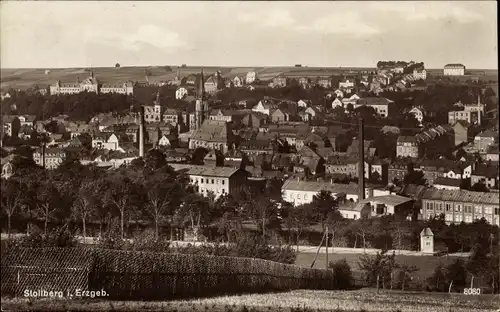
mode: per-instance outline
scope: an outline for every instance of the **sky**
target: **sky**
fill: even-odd
[[[498,69],[496,1],[435,1],[311,2],[284,1],[280,2],[227,2],[205,1],[201,2],[115,1],[106,2],[78,1],[0,1],[0,68],[13,68],[112,67],[117,62],[124,66],[198,65],[209,66],[290,66],[294,65],[336,67],[374,67],[378,60],[412,60],[425,63],[426,68],[440,68],[449,63],[461,63],[472,69]]]

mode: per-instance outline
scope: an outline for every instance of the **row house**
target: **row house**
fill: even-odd
[[[498,194],[494,193],[475,192],[464,190],[440,190],[431,188],[426,190],[422,197],[422,211],[423,219],[427,220],[433,217],[444,214],[446,223],[450,224],[453,223],[457,224],[462,222],[471,223],[479,219],[484,218],[488,223],[500,226],[500,203]]]
[[[37,148],[33,153],[33,159],[36,164],[40,166],[45,166],[46,169],[54,169],[58,168],[61,163],[65,160],[66,156],[66,152],[61,148]]]
[[[240,144],[239,149],[241,152],[248,156],[249,160],[253,163],[257,155],[272,155],[274,152],[274,148],[272,140],[247,140]]]
[[[204,196],[208,196],[212,192],[216,198],[228,194],[237,196],[247,184],[249,173],[243,169],[227,167],[203,166],[195,165],[175,164],[171,164],[174,170],[179,171],[185,171],[189,178],[190,184],[194,187],[196,192]]]

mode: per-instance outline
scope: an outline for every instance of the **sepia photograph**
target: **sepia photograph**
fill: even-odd
[[[20,1],[0,1],[1,311],[203,312],[500,312],[500,219],[497,1]]]

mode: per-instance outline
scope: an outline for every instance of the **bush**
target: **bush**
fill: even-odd
[[[344,259],[329,263],[329,268],[333,270],[334,276],[334,282],[335,288],[344,289],[351,289],[353,286],[353,278],[351,268],[347,262],[345,258]]]
[[[60,227],[52,230],[45,236],[42,230],[35,226],[33,226],[30,235],[14,239],[9,242],[9,247],[26,247],[30,248],[43,247],[75,247],[78,243],[76,239],[69,231],[66,226]]]

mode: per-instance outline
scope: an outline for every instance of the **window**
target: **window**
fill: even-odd
[[[304,194],[304,200],[307,200],[307,194]]]
[[[465,222],[470,223],[472,222],[472,216],[468,215],[466,216],[465,217]]]
[[[426,246],[430,246],[430,242],[426,242]]]
[[[468,205],[464,207],[465,213],[472,213],[472,206]]]
[[[202,177],[201,179],[201,183],[204,183],[204,179]]]
[[[214,181],[214,179],[211,179],[211,183],[214,184],[215,184]]]
[[[462,216],[460,215],[456,215],[455,218],[456,223],[457,222],[461,222],[462,220]]]
[[[481,206],[475,206],[475,214],[482,214],[482,211]]]
[[[222,185],[226,184],[225,183],[225,180],[222,180]]]
[[[462,208],[460,204],[459,204],[455,206],[455,212],[462,212]]]
[[[500,208],[495,208],[495,215],[497,215],[497,217],[500,213]]]
[[[445,219],[445,221],[449,221],[449,222],[453,221],[453,216],[450,214],[446,214]]]
[[[492,214],[492,208],[490,207],[485,207],[484,209],[484,213],[487,214]]]
[[[300,195],[301,194],[297,193],[297,199],[300,199]]]
[[[451,203],[447,203],[445,204],[446,208],[446,212],[448,212],[452,211],[452,204]]]

